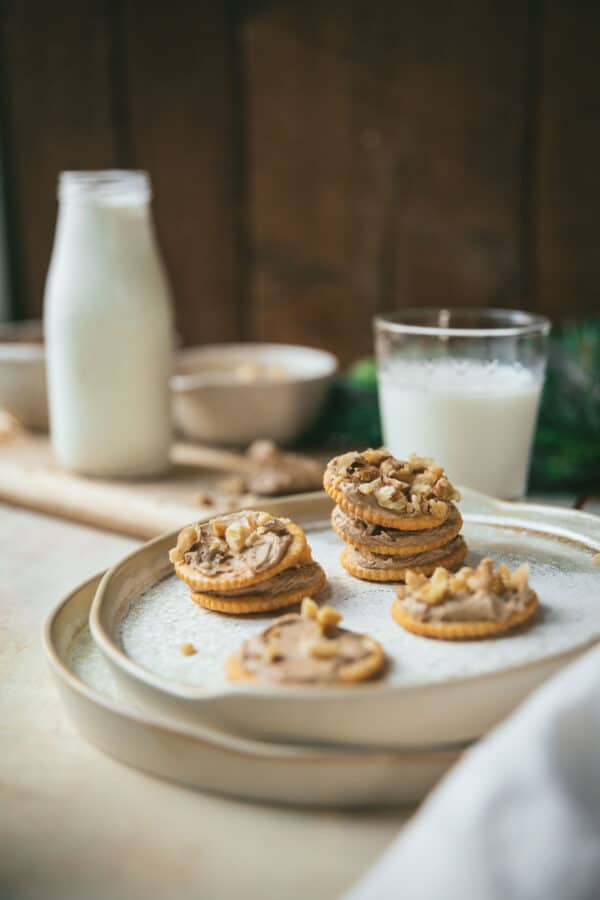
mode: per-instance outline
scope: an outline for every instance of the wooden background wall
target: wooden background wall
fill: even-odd
[[[6,0],[2,5],[0,44],[2,63],[0,107],[14,295],[18,315],[39,315],[53,234],[57,172],[71,168],[142,167],[150,172],[155,188],[155,219],[175,293],[180,328],[187,343],[240,339],[290,340],[332,348],[347,361],[370,350],[372,314],[404,304],[505,305],[537,309],[554,316],[600,313],[600,4],[591,0],[405,0],[281,0],[272,2],[112,0]]]

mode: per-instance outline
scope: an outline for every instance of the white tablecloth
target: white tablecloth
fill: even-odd
[[[345,896],[345,900],[480,900],[600,900],[600,647],[591,651],[538,691],[516,714],[467,754],[431,795],[418,814],[370,872]]]

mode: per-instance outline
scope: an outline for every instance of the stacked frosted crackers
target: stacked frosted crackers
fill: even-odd
[[[395,459],[386,449],[369,449],[362,452],[353,451],[334,458],[327,465],[324,476],[324,488],[336,503],[332,516],[332,528],[348,544],[341,556],[341,564],[351,574],[362,579],[379,582],[404,581],[408,570],[430,576],[438,566],[452,570],[463,561],[468,548],[461,534],[462,517],[455,503],[460,497],[441,467],[430,460],[412,455],[407,461]]]
[[[326,582],[325,572],[313,559],[303,531],[289,519],[272,516],[264,511],[245,510],[182,529],[170,555],[176,574],[189,586],[192,600],[203,607],[223,613],[245,614],[275,610],[298,603],[303,597],[314,595]]]

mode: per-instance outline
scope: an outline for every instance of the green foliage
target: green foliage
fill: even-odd
[[[600,320],[566,323],[550,339],[547,377],[543,393],[531,467],[530,486],[535,489],[597,491],[600,487]]]

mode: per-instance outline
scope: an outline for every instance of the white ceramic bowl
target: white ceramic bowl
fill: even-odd
[[[48,426],[48,416],[45,359],[41,322],[29,321],[0,326],[0,407],[9,410],[26,427],[45,430]]]
[[[188,438],[209,443],[231,445],[245,445],[258,438],[269,438],[283,444],[290,442],[315,420],[325,401],[329,385],[339,366],[336,357],[324,351],[297,345],[261,343],[210,344],[181,351],[177,354],[176,371],[171,380],[175,426]],[[273,367],[281,371],[276,378],[241,381],[231,375],[236,367],[256,364]]]

